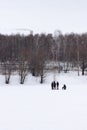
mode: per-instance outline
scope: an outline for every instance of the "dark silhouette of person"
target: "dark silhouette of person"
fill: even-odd
[[[57,91],[59,88],[59,82],[57,80]]]
[[[52,91],[54,88],[54,83],[52,81],[51,85]]]
[[[56,82],[54,80],[53,84],[55,90],[56,88]]]
[[[64,84],[65,85],[61,88],[64,90],[66,90],[66,85]]]

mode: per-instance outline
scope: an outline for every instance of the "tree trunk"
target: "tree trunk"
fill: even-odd
[[[82,75],[84,75],[85,66],[84,65],[84,61],[83,59],[82,68]]]

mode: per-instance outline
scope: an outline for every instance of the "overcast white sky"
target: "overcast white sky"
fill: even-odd
[[[87,0],[0,0],[0,33],[7,32],[11,32],[18,28],[23,28],[30,29],[34,31],[34,33],[39,33],[43,32],[50,33],[54,33],[55,30],[61,30],[63,34],[64,33],[76,32],[78,33],[87,32]]]

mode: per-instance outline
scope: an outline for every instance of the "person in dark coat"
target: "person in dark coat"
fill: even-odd
[[[52,91],[54,88],[54,83],[52,81],[51,85]]]
[[[56,82],[54,80],[53,84],[55,90],[56,88]]]
[[[59,88],[59,82],[57,80],[57,91]]]
[[[64,84],[65,85],[61,88],[64,90],[66,90],[66,85]]]

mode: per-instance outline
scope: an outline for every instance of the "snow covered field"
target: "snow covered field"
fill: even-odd
[[[20,85],[18,80],[19,80],[18,76],[11,77],[11,81],[10,85],[5,85],[4,82],[4,77],[0,75],[0,130],[87,130],[87,76],[77,76],[77,73],[69,72],[71,73],[64,74],[66,73],[61,73],[56,76],[56,79],[59,81],[60,85],[59,84],[60,88],[59,90],[51,90],[51,88],[50,84],[52,80],[53,76],[53,74],[48,74],[47,78],[44,84],[39,84],[39,79],[33,78],[35,77],[28,76],[26,80],[25,85]],[[64,83],[65,84],[67,85],[67,90],[63,90],[61,89]]]

